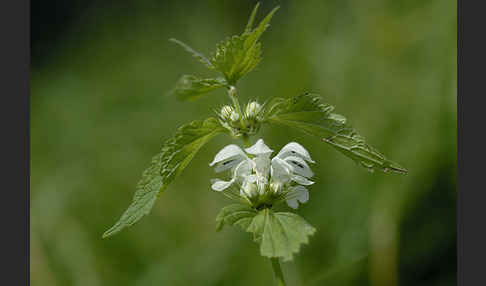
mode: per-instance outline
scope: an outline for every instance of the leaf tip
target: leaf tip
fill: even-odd
[[[168,41],[171,42],[178,44],[180,43],[180,41],[174,38],[169,38]]]
[[[115,231],[113,228],[113,227],[109,229],[103,233],[102,238],[103,239],[105,239],[112,236],[113,235],[117,232],[119,231]]]
[[[391,165],[384,168],[383,167],[383,172],[388,173],[392,172],[397,173],[402,175],[406,175],[408,174],[408,170],[400,166],[396,165]]]
[[[277,6],[273,8],[269,14],[273,16],[273,15],[276,11],[280,9],[280,5],[277,5]]]

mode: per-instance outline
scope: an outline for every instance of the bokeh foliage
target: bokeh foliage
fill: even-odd
[[[212,115],[212,108],[229,102],[223,90],[218,90],[194,103],[180,102],[168,94],[179,77],[190,70],[199,75],[215,76],[167,39],[174,37],[208,55],[223,38],[241,31],[255,2],[237,1],[139,1],[116,2],[92,1],[55,40],[34,42],[31,72],[31,285],[267,285],[272,282],[270,262],[258,255],[258,246],[249,239],[249,234],[231,228],[215,233],[215,216],[228,201],[209,189],[209,179],[216,176],[208,165],[216,152],[232,140],[224,134],[201,149],[191,164],[171,185],[158,201],[151,214],[129,229],[108,240],[102,240],[101,235],[130,202],[139,177],[161,145],[182,124]],[[310,200],[297,211],[318,230],[293,262],[282,264],[290,285],[455,285],[456,271],[455,252],[456,151],[456,6],[454,1],[377,1],[263,1],[260,10],[268,11],[278,4],[280,8],[262,38],[263,62],[240,83],[240,96],[244,101],[256,98],[263,101],[275,96],[288,97],[307,91],[319,93],[325,102],[336,106],[372,145],[409,170],[407,177],[367,172],[335,150],[312,137],[288,129],[265,127],[259,134],[274,151],[293,139],[307,148],[315,161],[316,185],[311,188]],[[39,38],[53,39],[47,32]]]

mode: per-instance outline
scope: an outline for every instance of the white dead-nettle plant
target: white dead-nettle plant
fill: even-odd
[[[279,126],[299,130],[331,146],[369,171],[405,174],[407,170],[387,158],[368,144],[348,123],[345,117],[333,112],[335,107],[321,102],[320,97],[314,94],[306,93],[288,98],[276,97],[262,103],[251,101],[241,108],[236,85],[238,80],[257,66],[261,60],[262,47],[259,40],[278,7],[274,9],[257,25],[253,25],[259,4],[253,9],[243,34],[230,37],[218,44],[214,53],[208,58],[180,41],[171,39],[178,44],[209,69],[220,73],[219,77],[206,78],[192,75],[183,75],[171,92],[181,100],[194,100],[215,90],[226,89],[231,102],[215,110],[216,117],[210,117],[203,121],[197,120],[180,127],[173,137],[164,142],[160,152],[153,157],[150,165],[143,174],[138,184],[131,204],[116,223],[104,233],[102,237],[109,237],[134,224],[151,211],[157,198],[183,170],[202,147],[217,135],[226,134],[235,139],[241,139],[245,145],[245,150],[234,144],[224,147],[215,157],[211,164],[217,173],[227,171],[230,175],[227,180],[217,179],[212,180],[211,188],[237,202],[222,208],[216,219],[218,231],[225,225],[236,225],[253,234],[253,239],[259,244],[261,256],[270,257],[278,286],[285,284],[278,259],[291,260],[301,247],[316,230],[300,216],[292,212],[277,211],[275,207],[284,201],[292,210],[309,200],[308,187],[314,183],[309,179],[314,176],[308,164],[314,163],[306,149],[294,141],[284,146],[277,155],[271,158],[273,151],[260,139],[250,147],[251,137],[258,133],[262,125]]]

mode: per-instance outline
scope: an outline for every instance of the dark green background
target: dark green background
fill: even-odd
[[[150,215],[117,236],[102,241],[101,234],[115,222],[129,204],[139,177],[161,145],[183,123],[212,116],[213,108],[230,102],[221,89],[194,103],[179,102],[167,94],[181,74],[214,75],[169,40],[173,36],[206,54],[212,52],[217,42],[243,30],[255,1],[32,1],[31,129],[31,285],[232,285],[272,285],[270,261],[258,255],[258,249],[247,234],[234,227],[215,233],[215,215],[229,201],[209,188],[209,179],[217,176],[208,165],[217,151],[233,140],[222,134],[201,150],[189,166],[161,197]],[[310,187],[310,201],[296,211],[319,230],[293,261],[282,265],[289,285],[370,285],[383,286],[406,285],[456,285],[456,1],[362,0],[263,1],[257,20],[277,4],[282,5],[263,37],[263,62],[242,80],[239,86],[242,102],[252,99],[263,101],[275,96],[288,97],[307,91],[321,94],[324,101],[336,106],[336,112],[344,114],[369,143],[410,170],[407,176],[370,173],[319,140],[288,129],[264,127],[258,135],[276,152],[289,141],[297,141],[307,148],[317,163],[314,167],[316,184]]]

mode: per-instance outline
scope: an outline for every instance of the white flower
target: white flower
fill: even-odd
[[[211,188],[216,191],[222,191],[226,189],[232,185],[233,183],[241,181],[246,179],[246,177],[250,175],[251,170],[251,166],[249,161],[247,160],[242,160],[233,170],[233,175],[231,180],[229,181],[225,181],[217,179],[213,179]]]
[[[214,159],[210,164],[211,167],[216,164],[215,171],[217,172],[221,172],[231,168],[235,166],[242,161],[248,158],[241,148],[236,145],[232,144],[225,147],[219,152],[216,155]]]
[[[265,188],[268,183],[268,179],[270,168],[270,156],[273,151],[266,145],[264,143],[262,139],[259,139],[254,145],[250,147],[245,149],[246,153],[256,156],[252,160],[253,169],[255,174],[248,178],[253,181],[257,184],[259,194],[264,194]]]
[[[313,177],[313,173],[308,165],[306,161],[314,163],[306,149],[296,142],[291,142],[284,146],[281,150],[272,160],[272,182],[274,191],[279,189],[286,184],[292,181],[298,184],[298,186],[290,187],[288,192],[286,195],[286,200],[288,205],[293,208],[298,208],[298,201],[304,203],[308,200],[309,196],[307,189],[304,187],[299,185],[312,185],[314,182],[307,179]]]
[[[212,180],[212,184],[211,188],[216,191],[222,191],[237,183],[239,189],[239,195],[248,198],[256,198],[259,196],[267,197],[284,198],[289,206],[293,208],[297,208],[299,203],[304,203],[308,200],[309,196],[307,189],[303,186],[311,185],[315,182],[308,180],[314,175],[307,162],[314,163],[306,149],[296,142],[292,142],[283,147],[281,151],[272,160],[270,157],[273,152],[264,142],[261,138],[254,145],[244,150],[234,144],[226,146],[219,152],[216,155],[210,166],[215,166],[215,171],[220,172],[231,169],[232,173],[232,177],[230,181],[225,181],[217,179]]]

